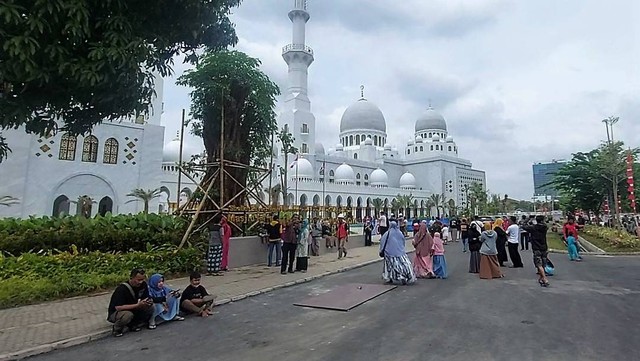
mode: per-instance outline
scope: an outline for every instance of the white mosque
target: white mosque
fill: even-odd
[[[387,143],[386,121],[382,111],[372,102],[365,98],[361,86],[361,97],[347,108],[341,118],[339,141],[336,145],[326,148],[315,140],[316,122],[307,93],[308,68],[314,60],[313,50],[305,44],[305,25],[310,17],[305,0],[294,0],[294,8],[288,14],[293,24],[293,42],[284,47],[282,55],[288,66],[288,86],[285,92],[284,109],[279,122],[287,125],[295,140],[295,145],[299,151],[298,160],[288,172],[288,204],[302,206],[328,206],[350,209],[356,218],[373,215],[372,201],[378,197],[388,206],[397,195],[412,195],[416,201],[407,216],[424,215],[428,198],[433,194],[443,195],[446,200],[453,199],[457,206],[464,206],[466,202],[465,188],[475,182],[485,187],[485,172],[472,168],[471,162],[458,157],[458,148],[453,138],[448,132],[445,118],[429,106],[425,112],[417,117],[415,124],[415,132],[405,146],[398,148]],[[283,155],[280,151],[279,163],[284,167]]]
[[[288,14],[293,24],[293,42],[283,48],[282,56],[288,65],[289,83],[285,93],[280,123],[287,124],[295,139],[295,145],[300,152],[298,161],[288,171],[288,204],[299,206],[329,206],[350,209],[357,219],[373,213],[372,200],[379,198],[389,205],[398,194],[414,196],[415,204],[408,216],[427,214],[426,201],[433,194],[440,194],[455,201],[458,206],[465,206],[465,186],[475,182],[486,186],[484,171],[473,169],[470,161],[459,158],[457,145],[448,133],[445,118],[430,107],[416,121],[414,134],[404,147],[394,147],[387,142],[386,121],[382,111],[361,92],[361,98],[347,108],[341,119],[339,140],[336,145],[326,148],[315,140],[316,122],[307,93],[308,68],[314,60],[314,52],[305,43],[305,26],[310,17],[305,0],[294,0],[294,8]],[[164,145],[164,128],[161,124],[163,83],[161,78],[156,78],[156,94],[150,114],[119,122],[109,122],[96,126],[91,134],[73,137],[65,132],[42,137],[25,133],[23,128],[3,131],[12,149],[9,158],[0,163],[0,196],[13,196],[20,202],[9,207],[0,206],[0,217],[27,217],[33,215],[87,214],[92,216],[108,213],[135,213],[142,210],[143,204],[126,195],[134,189],[161,189],[161,196],[150,202],[150,211],[162,213],[174,209],[178,200],[182,205],[197,186],[184,176],[179,180],[180,142],[178,136]],[[200,151],[195,147],[184,143],[183,161]],[[279,153],[278,162],[286,168],[283,154]],[[280,182],[280,176],[272,173],[272,182]],[[90,202],[79,202],[80,197]]]

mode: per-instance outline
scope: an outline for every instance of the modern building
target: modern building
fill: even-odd
[[[400,147],[391,145],[387,139],[386,120],[382,111],[370,100],[365,97],[363,86],[360,90],[360,96],[346,109],[341,118],[339,138],[336,144],[327,147],[316,141],[316,119],[311,110],[311,102],[308,96],[308,69],[315,59],[314,51],[305,43],[305,26],[310,17],[305,0],[294,0],[294,8],[287,14],[293,25],[293,42],[285,46],[282,55],[288,66],[288,85],[284,92],[284,110],[279,120],[281,126],[287,125],[295,139],[294,145],[301,153],[297,155],[289,155],[288,160],[299,159],[291,164],[284,164],[284,154],[276,149],[281,167],[288,169],[288,204],[299,206],[328,206],[349,209],[356,218],[373,214],[372,200],[379,198],[388,206],[397,195],[412,195],[415,200],[409,216],[424,215],[428,212],[427,201],[432,194],[444,195],[445,201],[452,199],[458,207],[464,207],[466,203],[464,187],[475,182],[486,186],[485,173],[472,167],[471,161],[458,157],[458,146],[447,129],[446,119],[429,105],[424,112],[416,116],[414,134],[407,134],[409,139]],[[280,176],[273,174],[272,184],[278,184]]]
[[[550,184],[553,180],[555,175],[567,162],[563,160],[552,160],[551,162],[543,163],[536,163],[532,165],[534,188],[534,196],[546,196],[557,197],[559,196],[558,192],[552,184]]]

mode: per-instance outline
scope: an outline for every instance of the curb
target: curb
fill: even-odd
[[[110,329],[105,329],[88,334],[67,339],[18,351],[0,355],[0,361],[7,361],[18,360],[78,345],[108,337],[111,333]],[[340,273],[372,264],[380,261],[382,259],[374,259],[338,269],[333,271],[327,271],[314,276],[303,278],[255,291],[250,292],[230,298],[221,299],[214,302],[214,306],[220,306],[263,294],[279,289],[304,283],[331,275]]]
[[[581,255],[584,256],[640,256],[640,252],[608,252],[602,251],[604,252],[582,252]],[[567,254],[569,253],[565,250],[549,249],[549,253],[560,254]]]

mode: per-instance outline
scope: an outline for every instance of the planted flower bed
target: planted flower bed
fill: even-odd
[[[640,239],[637,237],[630,234],[623,230],[617,230],[612,228],[589,225],[588,224],[581,233],[582,236],[595,245],[609,252],[640,252]]]

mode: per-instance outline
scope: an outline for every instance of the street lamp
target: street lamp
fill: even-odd
[[[611,175],[612,179],[609,180],[612,182],[613,204],[613,216],[616,228],[618,224],[618,174],[615,168]],[[607,137],[609,146],[609,150],[612,156],[615,149],[614,146],[615,142],[614,140],[613,125],[619,121],[619,117],[611,116],[601,121],[605,124],[607,131]],[[616,165],[615,159],[610,159],[613,163],[612,166]]]

